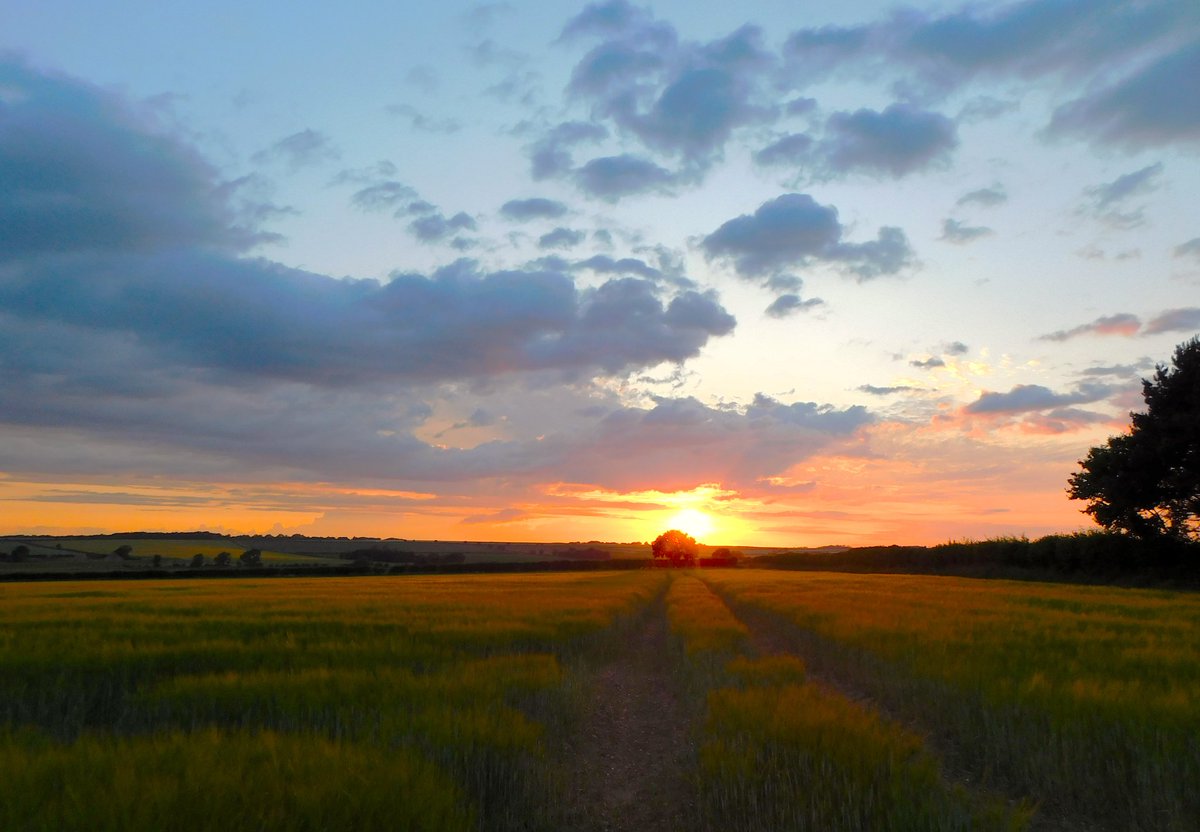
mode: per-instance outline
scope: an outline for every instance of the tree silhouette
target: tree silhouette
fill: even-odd
[[[1092,448],[1080,464],[1083,470],[1069,477],[1068,497],[1089,502],[1085,510],[1102,526],[1143,539],[1164,537],[1180,541],[1200,541],[1200,338],[1194,338],[1176,347],[1171,367],[1158,365],[1153,379],[1142,381],[1146,412],[1131,414],[1131,432],[1109,438],[1106,444]]]
[[[666,560],[670,565],[678,567],[694,565],[698,551],[698,545],[694,538],[681,531],[673,529],[658,536],[652,543],[652,553],[655,560]]]
[[[258,567],[262,565],[262,555],[261,550],[255,548],[244,551],[239,557],[239,562],[246,567]]]

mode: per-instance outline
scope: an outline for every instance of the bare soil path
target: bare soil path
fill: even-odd
[[[689,776],[694,766],[692,720],[695,709],[686,701],[681,681],[672,670],[676,667],[664,606],[659,600],[633,632],[617,658],[597,672],[589,693],[584,717],[577,734],[568,740],[566,751],[569,774],[565,829],[587,832],[653,832],[694,829],[695,787]]]

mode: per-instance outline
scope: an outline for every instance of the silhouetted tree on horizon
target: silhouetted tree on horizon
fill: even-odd
[[[1193,338],[1176,347],[1171,366],[1157,365],[1153,379],[1142,381],[1146,412],[1131,414],[1132,424],[1129,433],[1111,437],[1104,445],[1094,447],[1080,463],[1082,470],[1069,478],[1068,497],[1089,502],[1085,510],[1103,527],[1144,539],[1165,538],[1181,542],[1200,542],[1200,338]]]
[[[698,545],[694,538],[681,531],[673,529],[658,536],[651,545],[652,553],[655,560],[666,560],[673,566],[679,567],[694,565],[698,552]]]

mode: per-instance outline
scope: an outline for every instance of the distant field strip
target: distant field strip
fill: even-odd
[[[565,718],[564,663],[620,630],[620,620],[632,617],[658,594],[664,576],[642,573],[328,579],[0,585],[4,624],[0,634],[0,830],[322,829],[552,829],[559,785],[547,761],[544,734]]]
[[[709,688],[699,765],[705,828],[727,830],[779,829],[830,832],[865,830],[1014,830],[1023,828],[1027,813],[969,793],[943,779],[937,759],[924,748],[921,738],[869,709],[807,681],[803,662],[791,654],[748,656],[750,631],[702,581],[685,575],[674,580],[668,595],[669,617],[688,657],[698,663]],[[723,678],[712,673],[718,664],[724,668]]]
[[[880,703],[891,713],[924,726],[984,785],[1039,802],[1039,816],[1080,823],[1080,827],[1119,830],[1196,830],[1200,816],[1200,640],[1200,595],[1182,593],[913,576],[769,573],[746,570],[705,576],[735,607],[785,634],[815,672]]]
[[[106,539],[73,539],[56,540],[64,549],[99,554],[111,554],[118,546],[127,545],[131,547],[133,557],[141,559],[149,558],[156,554],[168,559],[189,560],[196,554],[200,554],[210,561],[223,551],[229,553],[235,561],[245,549],[232,542],[215,543],[211,540],[139,539]],[[327,563],[330,559],[309,555],[262,550],[262,560],[266,562],[287,563]],[[40,551],[53,551],[41,545]]]

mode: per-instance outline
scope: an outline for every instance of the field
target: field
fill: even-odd
[[[314,829],[1083,830],[1195,830],[1200,810],[1200,598],[1197,594],[919,576],[854,575],[744,569],[342,578],[100,581],[0,585],[0,830]]]

